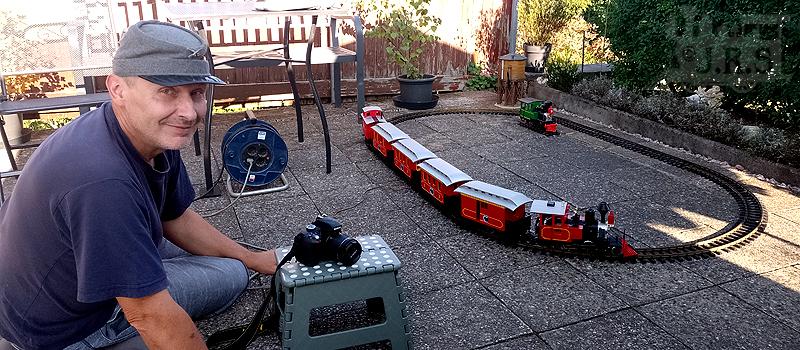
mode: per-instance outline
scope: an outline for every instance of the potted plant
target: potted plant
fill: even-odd
[[[523,49],[527,58],[526,71],[531,72],[543,72],[548,57],[552,46],[550,41],[554,34],[566,26],[571,19],[582,12],[589,4],[591,0],[519,0],[518,11],[518,36],[524,44]]]
[[[398,65],[406,73],[397,77],[400,86],[401,94],[394,99],[397,106],[413,109],[425,109],[434,107],[437,100],[433,95],[433,83],[435,79],[434,75],[422,74],[419,68],[420,58],[427,46],[439,38],[434,34],[442,20],[430,14],[428,8],[431,0],[410,0],[406,1],[368,0],[359,4],[362,10],[373,13],[377,18],[377,23],[373,26],[367,26],[368,30],[364,35],[369,38],[380,38],[387,39],[386,51],[390,61]]]

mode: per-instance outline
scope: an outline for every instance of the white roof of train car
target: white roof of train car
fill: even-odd
[[[450,186],[455,183],[462,181],[469,181],[473,179],[471,177],[440,158],[433,158],[424,161],[418,165],[422,168],[422,169],[433,176],[440,181],[446,186]]]
[[[479,181],[470,181],[458,187],[455,192],[461,193],[488,202],[503,206],[510,210],[514,210],[523,205],[532,201],[533,200],[521,193]]]
[[[415,163],[423,160],[433,158],[437,158],[435,154],[420,144],[416,141],[410,138],[398,140],[394,145],[395,149],[403,154]]]
[[[408,135],[392,124],[387,122],[384,122],[373,125],[373,130],[385,139],[390,142],[396,141],[400,139],[408,138]]]
[[[535,213],[557,215],[565,215],[566,211],[567,203],[563,201],[533,200],[530,210],[531,213]]]

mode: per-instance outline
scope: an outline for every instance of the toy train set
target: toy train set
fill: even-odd
[[[588,209],[581,215],[576,211],[571,214],[570,206],[563,201],[534,200],[521,193],[476,180],[440,158],[383,118],[380,107],[368,106],[362,111],[362,128],[366,144],[388,163],[392,164],[412,186],[448,216],[480,225],[470,225],[512,244],[523,242],[539,245],[555,245],[568,246],[577,250],[587,250],[610,256],[630,257],[638,254],[623,238],[609,231],[615,220],[614,214],[605,202],[601,202],[597,207]],[[519,116],[522,120],[540,125],[546,132],[555,132],[551,103],[530,99]],[[531,208],[526,211],[527,204]]]

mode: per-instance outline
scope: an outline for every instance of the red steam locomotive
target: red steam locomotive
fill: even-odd
[[[481,224],[483,228],[497,234],[505,241],[513,244],[521,241],[539,244],[571,244],[577,249],[587,249],[627,257],[637,254],[623,238],[611,233],[609,229],[614,226],[614,214],[605,202],[601,202],[596,209],[587,209],[582,216],[577,213],[571,214],[569,205],[562,201],[533,200],[520,193],[484,182],[474,180],[466,174],[437,156],[392,124],[385,121],[379,107],[364,107],[362,115],[362,128],[366,143],[388,162],[393,164],[415,188],[426,194],[445,213]],[[530,210],[526,211],[526,205],[530,205]]]

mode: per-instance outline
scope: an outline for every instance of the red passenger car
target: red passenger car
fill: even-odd
[[[389,152],[393,151],[392,143],[402,139],[408,138],[409,136],[389,122],[382,122],[373,125],[372,129],[374,133],[373,142],[373,146],[385,157],[390,157]]]
[[[460,209],[462,217],[472,220],[500,231],[518,231],[520,224],[530,227],[530,216],[526,215],[525,206],[531,199],[520,193],[480,181],[470,181],[460,186],[454,191],[461,194],[461,202]]]
[[[405,139],[401,139],[393,143],[394,151],[394,163],[396,167],[415,183],[418,183],[419,179],[418,179],[420,170],[418,166],[419,163],[427,159],[436,158],[435,154],[411,138],[407,138]]]
[[[445,209],[451,211],[457,210],[459,206],[459,195],[453,191],[463,183],[472,180],[471,177],[440,158],[432,158],[419,163],[421,180],[420,181],[421,189],[439,202],[445,205]]]

